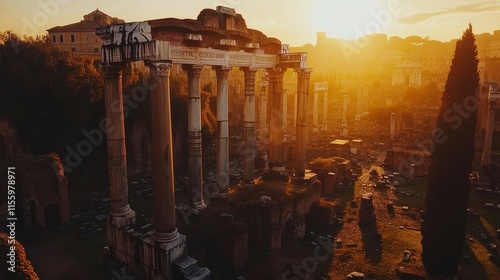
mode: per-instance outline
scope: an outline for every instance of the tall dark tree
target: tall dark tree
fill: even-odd
[[[465,236],[466,223],[470,186],[468,175],[471,171],[474,152],[474,133],[476,125],[476,116],[479,99],[478,94],[479,81],[477,51],[471,24],[457,42],[454,56],[441,101],[442,101],[440,112],[437,121],[437,130],[434,132],[430,171],[422,229],[422,243],[423,249],[422,260],[430,279],[454,279],[457,273]]]

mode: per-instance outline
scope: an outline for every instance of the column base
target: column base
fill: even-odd
[[[229,196],[229,190],[218,190],[215,194],[215,196],[220,198],[227,199]]]
[[[136,216],[135,211],[132,210],[128,204],[127,207],[123,207],[125,208],[121,209],[126,211],[117,210],[119,209],[114,209],[114,211],[110,210],[108,214],[108,222],[115,226],[120,227],[126,226],[128,225],[135,224],[136,220]]]
[[[153,239],[158,243],[163,243],[165,244],[170,243],[178,239],[179,235],[177,228],[176,229],[175,227],[173,232],[160,232],[154,231],[153,235]]]
[[[108,224],[111,224],[117,227],[122,227],[131,225],[135,224],[135,213],[132,209],[128,214],[124,215],[115,215],[111,214],[111,211],[108,215]]]
[[[243,186],[246,187],[253,187],[255,184],[255,180],[244,180],[246,181],[242,181]]]
[[[204,202],[204,200],[196,202],[193,202],[192,206],[195,212],[198,211],[202,210],[207,208],[207,206]]]

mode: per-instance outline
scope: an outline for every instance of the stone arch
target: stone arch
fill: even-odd
[[[44,209],[45,227],[49,228],[50,227],[54,227],[58,226],[61,222],[61,216],[60,205],[55,203],[49,205]]]

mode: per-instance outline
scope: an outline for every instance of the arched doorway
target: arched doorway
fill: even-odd
[[[61,221],[60,214],[60,208],[58,204],[52,204],[48,206],[44,209],[45,225],[46,228],[55,227],[59,225]]]
[[[31,201],[30,205],[30,209],[31,225],[32,226],[34,227],[38,223],[37,214],[36,204],[35,201]]]

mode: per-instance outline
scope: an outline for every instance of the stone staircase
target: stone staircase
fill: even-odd
[[[193,280],[210,280],[210,270],[204,267],[202,268],[199,267],[196,260],[187,255],[183,255],[174,261],[174,275],[175,275],[174,279]]]

